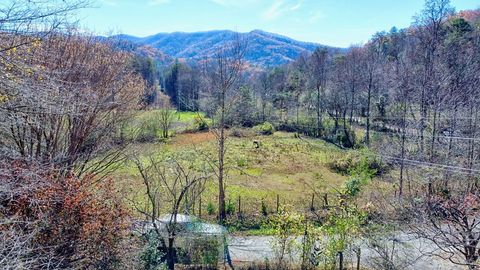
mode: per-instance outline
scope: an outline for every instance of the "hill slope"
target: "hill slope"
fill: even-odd
[[[318,47],[324,47],[330,49],[334,48],[314,43],[298,41],[287,37],[259,30],[255,30],[247,33],[237,33],[233,31],[225,30],[217,30],[213,31],[188,33],[183,32],[165,33],[161,33],[154,35],[141,38],[127,35],[118,35],[114,37],[116,38],[129,41],[138,44],[150,46],[157,49],[174,58],[181,58],[192,61],[202,59],[213,55],[218,48],[233,41],[238,34],[248,41],[248,49],[245,57],[247,61],[254,65],[264,66],[274,66],[283,64],[294,60],[301,54],[305,52],[312,52]]]

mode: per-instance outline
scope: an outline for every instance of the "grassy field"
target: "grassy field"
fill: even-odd
[[[293,133],[278,132],[270,136],[259,136],[247,131],[248,135],[244,137],[229,137],[227,145],[227,165],[226,192],[227,200],[236,206],[239,197],[241,197],[243,214],[257,215],[262,212],[262,201],[270,213],[276,210],[276,200],[278,194],[281,205],[289,205],[299,210],[310,208],[311,195],[314,189],[318,192],[330,192],[341,187],[347,177],[333,172],[325,165],[332,155],[338,156],[344,151],[321,140],[295,138]],[[137,153],[144,158],[152,156],[159,159],[174,155],[183,155],[195,161],[201,161],[206,156],[215,158],[215,142],[213,134],[209,132],[202,133],[188,133],[178,134],[165,143],[135,143],[130,150]],[[142,196],[143,186],[132,162],[127,164],[116,172],[116,177],[121,179],[127,196]],[[216,207],[217,197],[217,186],[214,177],[208,183],[202,198],[202,213],[207,214],[207,205],[210,203]],[[260,142],[260,148],[254,148],[254,141]],[[322,198],[317,198],[316,203],[321,203]]]
[[[122,129],[125,139],[133,141],[152,141],[161,139],[161,128],[159,122],[160,115],[160,110],[145,110],[136,112],[133,116]],[[205,117],[204,113],[198,112],[184,112],[174,111],[172,124],[169,132],[172,137],[177,133],[188,131],[192,131],[196,129],[196,122],[200,119],[209,123],[211,123],[209,119]]]
[[[238,212],[238,200],[241,199],[241,213],[249,219],[254,219],[256,223],[245,226],[243,220],[239,230],[247,230],[252,234],[269,234],[259,225],[262,221],[264,212],[275,213],[277,209],[277,197],[281,206],[286,206],[297,212],[309,212],[313,193],[317,194],[314,199],[314,207],[319,210],[324,203],[322,197],[317,195],[328,193],[330,204],[344,186],[345,181],[349,179],[348,171],[341,172],[332,168],[332,164],[348,164],[352,157],[357,160],[363,155],[362,150],[345,150],[319,139],[304,137],[299,138],[297,133],[277,132],[268,136],[259,135],[252,129],[233,129],[228,131],[226,159],[226,198],[227,206],[233,212],[231,217],[236,217]],[[203,219],[214,220],[217,213],[218,187],[215,175],[208,163],[215,162],[217,157],[215,136],[211,131],[197,132],[193,126],[199,115],[194,112],[175,112],[172,137],[165,139],[158,137],[145,141],[132,140],[129,149],[130,154],[134,154],[147,164],[147,159],[164,160],[174,157],[179,161],[200,171],[207,171],[210,176],[201,199],[201,213]],[[146,202],[145,188],[134,164],[127,161],[115,173],[114,177],[119,180],[119,186],[127,199],[142,203]],[[360,205],[369,205],[375,191],[382,190],[383,193],[392,193],[392,186],[383,181],[372,181],[362,189],[362,193],[357,200]],[[130,125],[145,132],[144,124],[154,125],[156,110],[137,112]],[[197,200],[191,214],[199,215],[200,200]],[[167,212],[168,204],[164,202],[162,211]],[[358,136],[363,137],[362,130],[355,130]],[[256,147],[254,142],[258,143],[260,147]]]

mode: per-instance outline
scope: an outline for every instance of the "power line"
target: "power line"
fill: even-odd
[[[436,135],[434,136],[430,134],[424,134],[423,137],[432,138],[448,139],[448,140],[452,139],[453,140],[461,140],[480,141],[480,138],[476,137],[470,137],[452,136]],[[380,131],[372,129],[370,129],[369,133],[385,134],[396,135],[400,136],[403,134],[401,132],[389,131]],[[292,123],[292,129],[299,127],[304,128],[315,129],[318,128],[314,125],[298,124]],[[413,133],[408,131],[405,135],[412,138],[414,137],[419,138],[417,137],[422,137],[422,135]],[[288,125],[288,123],[282,122],[270,122],[277,126]],[[349,131],[349,130],[342,127],[335,129],[338,131],[345,131],[345,130]],[[401,131],[401,128],[397,128],[400,129]]]
[[[424,167],[438,169],[460,173],[470,174],[475,173],[480,173],[480,169],[467,168],[458,166],[446,165],[446,164],[427,162],[418,160],[414,160],[405,158],[401,158],[390,156],[371,153],[371,155],[372,155],[383,158],[398,161],[402,161],[411,165]],[[307,143],[308,145],[316,147],[316,146],[305,140],[300,138],[302,141]]]

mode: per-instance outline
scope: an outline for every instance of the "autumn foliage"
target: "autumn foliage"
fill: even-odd
[[[30,165],[25,162],[16,161],[8,163],[2,163],[0,167],[0,186],[9,187],[9,192],[1,191],[0,196],[0,216],[4,219],[10,221],[0,225],[0,233],[3,239],[13,241],[21,235],[29,240],[22,258],[11,258],[31,263],[31,268],[44,268],[47,264],[57,268],[96,268],[107,269],[115,266],[119,258],[120,246],[128,228],[127,215],[110,181],[105,181],[95,185],[92,177],[77,178],[72,175],[61,175],[53,170],[45,170],[35,165]],[[4,248],[1,252],[10,252]],[[12,250],[16,245],[9,245]]]

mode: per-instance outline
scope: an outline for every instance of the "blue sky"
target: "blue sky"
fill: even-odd
[[[228,29],[243,32],[259,29],[288,36],[299,40],[316,42],[327,45],[345,47],[354,44],[366,42],[376,31],[388,30],[393,26],[400,28],[410,25],[413,16],[422,10],[424,0],[97,0],[92,8],[82,10],[78,15],[81,26],[99,34],[115,34],[122,33],[140,36],[146,36],[161,32],[172,32],[177,31],[190,32],[220,29]],[[452,5],[458,10],[480,8],[479,0],[452,0]]]

